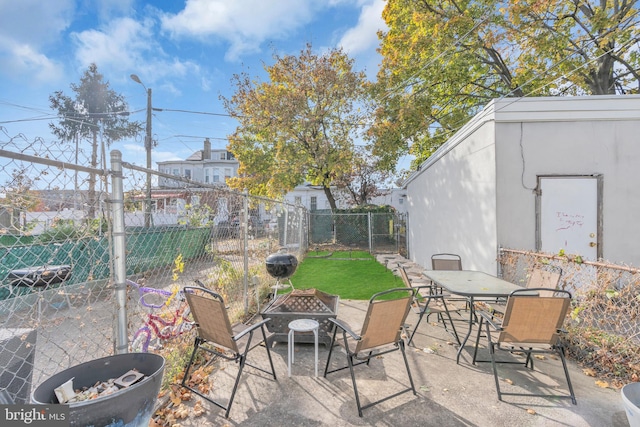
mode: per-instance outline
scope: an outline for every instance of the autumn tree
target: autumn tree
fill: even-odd
[[[350,172],[345,174],[336,182],[336,186],[348,201],[348,204],[356,206],[363,206],[371,203],[372,199],[385,194],[385,190],[382,187],[386,181],[390,178],[390,171],[382,170],[379,166],[379,159],[371,155],[367,147],[358,147],[354,152]]]
[[[128,121],[128,105],[124,97],[111,89],[108,81],[104,81],[103,75],[99,73],[96,64],[91,64],[81,77],[79,85],[71,83],[70,87],[75,94],[73,98],[66,95],[61,91],[57,91],[49,97],[51,108],[57,110],[59,120],[57,124],[53,123],[49,124],[51,130],[61,141],[68,142],[79,140],[88,140],[91,146],[90,167],[97,168],[99,155],[103,166],[105,161],[105,143],[107,148],[112,142],[137,135],[142,129],[141,123]],[[89,174],[88,205],[87,218],[94,218],[96,207],[96,173]],[[99,146],[98,135],[101,136]]]
[[[414,165],[422,162],[449,137],[492,99],[504,97],[620,94],[639,93],[638,71],[640,67],[637,44],[640,33],[640,17],[635,1],[625,0],[610,1],[556,0],[528,0],[497,2],[490,0],[458,1],[388,0],[383,15],[389,30],[380,33],[382,61],[374,96],[379,102],[375,124],[370,130],[370,136],[375,143],[374,150],[387,165],[395,164],[400,155],[409,152],[416,156]]]
[[[240,124],[230,138],[229,149],[240,163],[238,177],[227,181],[230,186],[237,189],[247,188],[252,194],[279,197],[306,181],[322,187],[332,209],[337,208],[332,188],[336,182],[351,171],[354,141],[361,129],[363,109],[366,105],[365,74],[353,70],[353,61],[340,49],[333,49],[322,54],[314,54],[309,43],[298,55],[274,56],[274,64],[264,68],[268,76],[268,81],[253,80],[245,73],[234,75],[235,94],[230,98],[222,98],[226,109]]]
[[[33,179],[29,178],[26,169],[14,169],[10,179],[4,185],[0,187],[0,193],[4,196],[0,201],[0,209],[10,213],[11,216],[17,214],[15,218],[11,221],[11,225],[19,228],[27,229],[26,218],[24,224],[20,225],[18,216],[30,211],[35,211],[43,205],[42,200],[33,189],[35,182],[39,177]]]

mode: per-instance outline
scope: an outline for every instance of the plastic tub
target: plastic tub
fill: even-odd
[[[640,382],[635,382],[626,385],[622,388],[621,393],[622,398],[625,410],[630,426],[631,427],[640,427]]]

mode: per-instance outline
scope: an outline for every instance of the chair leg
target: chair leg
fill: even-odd
[[[355,376],[353,365],[353,357],[351,354],[347,354],[347,360],[351,376],[357,406],[359,418],[363,416],[362,409],[360,402],[357,386]]]
[[[479,345],[479,341],[481,336],[482,327],[484,322],[484,318],[480,317],[479,323],[478,326],[478,331],[475,344],[472,362],[475,365],[477,358],[477,353]]]
[[[338,329],[334,327],[334,331],[329,347],[329,351],[325,368],[323,376],[324,377],[326,378],[328,371],[333,350],[334,344],[335,346],[335,341],[337,330]]]
[[[564,353],[564,347],[557,347],[562,363],[567,382],[568,388],[569,390],[572,403],[575,405],[577,404],[574,391],[572,385],[569,374],[568,370]]]
[[[265,347],[267,352],[268,357],[271,368],[272,373],[274,380],[277,380],[275,370],[272,359],[269,342],[268,342],[265,330],[264,324],[261,328]]]
[[[186,383],[188,378],[189,378],[189,371],[194,360],[195,356],[196,353],[199,347],[201,342],[199,337],[196,337],[194,343],[194,348],[191,355],[188,363],[185,369],[185,370],[181,384],[181,385],[186,387]]]
[[[425,309],[421,309],[420,312],[419,318],[407,342],[408,345],[411,345],[412,340],[423,318],[426,311],[426,306]]]
[[[415,395],[417,394],[412,377],[407,357],[406,358],[405,345],[404,343],[401,339],[398,343],[402,353],[405,365],[413,394]]]
[[[445,309],[446,314],[449,319],[453,332],[453,334],[459,346],[460,345],[461,345],[457,332],[450,313],[447,306],[445,301],[443,299],[443,305]],[[443,317],[442,321],[445,328],[446,331],[447,329],[445,320]]]
[[[228,418],[233,401],[238,387],[239,383],[246,361],[246,352],[239,357],[239,368],[234,384],[228,405],[227,405],[225,414],[225,418]]]

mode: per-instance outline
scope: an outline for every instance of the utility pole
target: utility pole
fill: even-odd
[[[136,74],[131,74],[131,79],[136,82],[142,85],[145,89],[147,93],[147,105],[146,128],[145,140],[146,160],[146,166],[147,170],[146,183],[145,209],[144,214],[145,227],[150,227],[152,221],[151,204],[152,200],[151,193],[151,183],[152,155],[152,92],[151,88],[147,88]]]

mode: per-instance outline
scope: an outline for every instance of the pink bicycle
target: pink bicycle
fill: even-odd
[[[131,340],[131,352],[148,352],[149,348],[157,349],[162,347],[163,342],[175,337],[192,329],[193,325],[193,321],[189,318],[190,314],[190,309],[184,298],[182,291],[170,291],[142,286],[135,282],[127,279],[127,284],[137,289],[139,296],[139,303],[149,310],[143,326],[136,331]],[[170,302],[175,298],[179,300],[178,309],[158,314],[153,311],[168,307]]]

